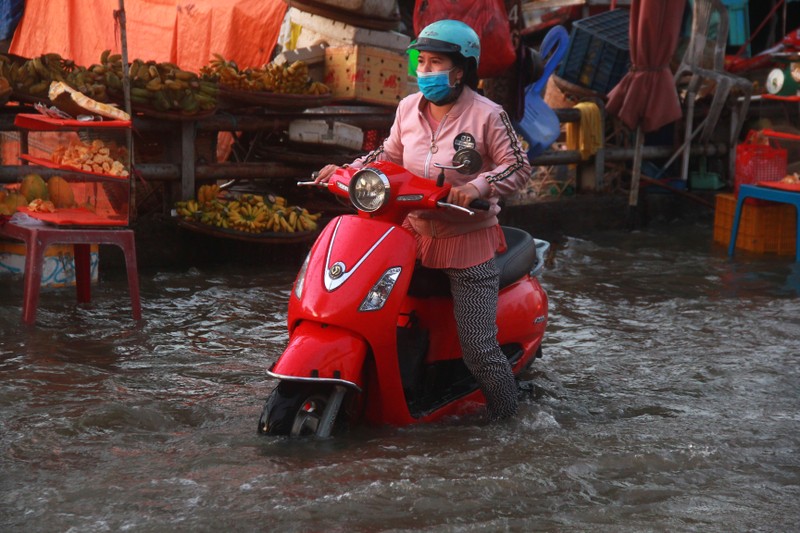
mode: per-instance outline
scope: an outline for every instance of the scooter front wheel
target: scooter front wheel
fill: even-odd
[[[336,421],[346,390],[343,386],[282,381],[273,390],[266,402],[258,423],[258,433],[267,435],[300,437],[307,436],[328,437],[342,426],[341,420]]]

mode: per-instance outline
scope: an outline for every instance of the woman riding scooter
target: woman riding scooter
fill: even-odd
[[[517,387],[511,366],[498,345],[496,319],[499,284],[499,276],[494,259],[495,252],[504,251],[506,244],[497,218],[499,197],[513,193],[527,182],[532,171],[508,116],[499,105],[477,93],[480,44],[478,36],[468,25],[456,20],[442,20],[425,27],[410,48],[419,51],[417,74],[420,91],[400,101],[390,135],[379,148],[346,166],[359,168],[376,161],[391,161],[419,176],[436,180],[438,171],[433,164],[450,165],[456,151],[466,148],[474,149],[482,155],[483,165],[477,173],[466,175],[451,172],[446,179],[453,186],[446,201],[466,208],[476,198],[490,201],[490,210],[470,216],[453,210],[433,210],[412,212],[403,224],[416,238],[418,259],[423,266],[442,270],[449,278],[459,339],[465,364],[478,383],[486,399],[489,419],[493,421],[513,416],[518,409]],[[329,165],[320,170],[316,182],[326,182],[337,169],[336,165]]]

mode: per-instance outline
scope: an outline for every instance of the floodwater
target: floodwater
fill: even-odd
[[[77,307],[72,289],[44,290],[36,328],[20,328],[21,284],[18,280],[1,280],[0,335],[0,530],[25,532],[186,531],[374,532],[379,531],[603,531],[786,532],[800,529],[800,267],[789,257],[738,254],[733,262],[711,238],[711,228],[699,223],[678,223],[629,232],[608,232],[564,239],[541,279],[550,297],[551,315],[542,358],[526,378],[532,387],[516,420],[489,427],[480,415],[412,428],[363,428],[326,441],[266,438],[255,434],[258,415],[273,384],[263,373],[287,342],[284,320],[289,287],[301,259],[262,265],[225,264],[141,273],[145,324],[138,328],[130,318],[123,273],[103,273],[90,307]]]

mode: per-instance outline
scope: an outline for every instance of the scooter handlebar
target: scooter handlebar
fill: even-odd
[[[485,211],[489,210],[491,206],[490,202],[484,199],[475,199],[468,205],[473,209]]]
[[[458,205],[442,201],[436,202],[439,207],[449,208],[464,212],[470,215],[474,215],[475,213],[473,210],[462,207]],[[477,210],[481,210],[485,211],[489,209],[491,205],[487,200],[481,199],[474,199],[469,205],[470,208]]]

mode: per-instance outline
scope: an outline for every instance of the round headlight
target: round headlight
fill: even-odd
[[[351,201],[356,208],[362,211],[369,212],[374,212],[381,208],[389,199],[389,182],[387,177],[381,172],[375,169],[370,168],[366,168],[359,171],[352,177],[349,187],[349,196]]]

